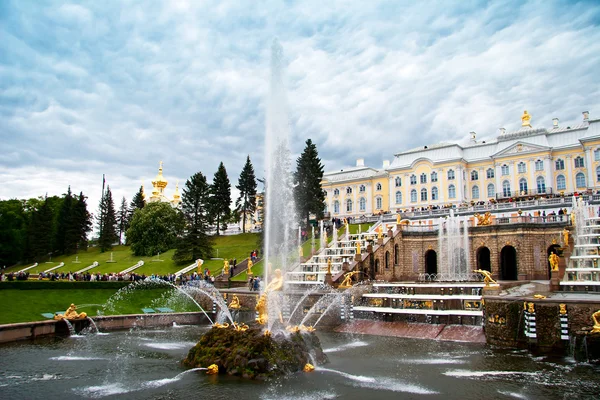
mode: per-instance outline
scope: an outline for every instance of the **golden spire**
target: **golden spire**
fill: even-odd
[[[167,186],[168,182],[164,179],[163,174],[163,163],[164,162],[160,161],[158,174],[155,179],[152,183],[155,188],[158,188],[163,189]]]
[[[177,181],[175,192],[174,191],[172,203],[177,206],[180,202],[181,204],[181,197],[179,191],[179,181]]]
[[[521,118],[522,120],[522,127],[527,127],[532,128],[530,121],[531,117],[526,110],[525,110]]]

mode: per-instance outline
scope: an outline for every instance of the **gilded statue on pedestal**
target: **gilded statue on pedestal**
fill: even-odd
[[[474,270],[473,272],[479,273],[484,276],[484,283],[486,287],[490,286],[490,283],[494,283],[495,284],[497,283],[492,277],[490,272],[485,270],[477,269],[479,270]]]
[[[569,230],[565,227],[563,230],[564,245],[566,248],[569,244]]]
[[[360,255],[361,253],[361,246],[360,241],[359,239],[356,243],[356,254]]]
[[[552,272],[553,271],[558,271],[559,264],[559,260],[560,260],[558,255],[554,253],[551,253],[548,259],[551,267]]]
[[[76,306],[73,304],[71,304],[64,314],[58,314],[54,316],[54,319],[57,320],[65,319],[70,320],[76,320],[85,319],[87,318],[87,314],[85,312],[79,313],[76,312]]]
[[[331,275],[331,272],[332,262],[330,257],[327,262],[327,274]]]
[[[591,333],[600,333],[600,309],[592,314],[592,319],[594,323]]]
[[[280,269],[275,269],[274,276],[267,286],[262,294],[259,298],[255,308],[258,313],[256,320],[259,324],[264,325],[267,323],[268,319],[267,301],[269,293],[272,292],[281,291],[283,287],[283,279],[282,274]]]
[[[340,284],[338,287],[341,288],[348,288],[352,286],[352,277],[360,273],[360,271],[353,271],[349,272],[344,275],[344,279]]]
[[[238,298],[237,295],[233,295],[232,301],[230,303],[228,307],[228,308],[233,309],[235,310],[240,309],[241,306]]]
[[[531,118],[530,114],[525,110],[521,118],[522,120],[522,126],[531,128],[530,120]]]
[[[383,237],[383,226],[381,223],[377,229],[378,239],[382,239]]]
[[[252,277],[253,273],[252,271],[253,263],[250,257],[248,257],[247,268],[247,275]]]
[[[477,219],[477,225],[479,226],[483,226],[490,225],[491,223],[491,219],[492,217],[491,212],[487,211],[484,215],[480,215],[479,213],[475,213],[474,215]]]
[[[230,268],[229,263],[227,259],[224,260],[224,265],[222,274],[228,277]]]

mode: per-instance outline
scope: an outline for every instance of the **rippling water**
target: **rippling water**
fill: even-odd
[[[600,398],[600,367],[587,364],[577,364],[572,359],[559,357],[534,357],[526,351],[495,349],[484,345],[319,332],[321,342],[331,361],[312,373],[303,373],[265,383],[248,381],[226,376],[209,376],[199,369],[187,370],[179,363],[205,328],[188,326],[186,329],[142,330],[47,340],[34,343],[21,343],[0,346],[0,398],[26,399],[79,398],[170,399],[201,398],[222,399],[386,399],[410,398],[477,399],[564,399]]]

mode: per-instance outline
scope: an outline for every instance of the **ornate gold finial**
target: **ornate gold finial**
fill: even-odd
[[[159,172],[162,172],[163,168],[163,163],[162,159],[159,163]]]
[[[526,110],[525,110],[521,118],[522,120],[522,127],[527,127],[532,128],[530,121],[531,117]]]

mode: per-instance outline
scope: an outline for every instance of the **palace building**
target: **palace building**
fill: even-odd
[[[326,192],[326,212],[335,217],[357,217],[390,212],[394,213],[424,207],[439,207],[484,201],[501,201],[520,198],[571,194],[600,188],[600,119],[590,120],[588,111],[583,112],[583,119],[579,125],[561,127],[558,118],[553,118],[553,126],[549,129],[532,127],[530,114],[525,111],[522,116],[522,127],[518,130],[509,133],[502,129],[494,140],[478,141],[475,132],[471,132],[469,141],[463,144],[442,143],[420,147],[395,154],[393,162],[385,161],[381,169],[364,166],[364,159],[357,160],[356,166],[348,169],[325,173],[321,185]]]
[[[172,196],[172,198],[168,198],[165,193],[165,189],[168,185],[168,181],[164,178],[163,173],[163,163],[162,160],[159,164],[159,168],[157,176],[152,181],[152,185],[153,187],[151,195],[148,199],[144,191],[143,193],[145,200],[150,203],[155,202],[165,202],[169,203],[176,208],[180,207],[181,203],[181,196],[179,192],[178,182],[175,189],[175,191]],[[142,184],[142,191],[144,190],[144,186]]]

